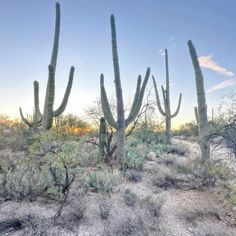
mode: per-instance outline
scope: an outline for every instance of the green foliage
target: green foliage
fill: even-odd
[[[142,168],[146,157],[144,156],[147,154],[147,150],[137,150],[137,147],[131,146],[130,146],[126,148],[126,152],[125,165],[126,168],[131,169],[141,170]]]
[[[160,217],[162,205],[163,205],[163,200],[159,201],[156,201],[151,198],[151,196],[148,196],[146,197],[140,201],[142,207],[143,207],[149,212],[152,217],[156,217],[156,218]]]
[[[188,137],[194,136],[198,136],[198,125],[194,122],[190,122],[180,125],[179,129],[174,132],[175,135],[182,135]]]
[[[0,115],[0,150],[9,149],[7,150],[17,151],[21,151],[26,150],[28,144],[30,144],[32,133],[30,130],[26,129],[26,127],[19,122],[17,121],[10,120],[10,118],[6,116]]]
[[[221,161],[216,161],[210,160],[207,165],[206,174],[213,178],[217,179],[228,180],[232,178],[232,175],[230,169],[225,166]]]
[[[121,173],[118,171],[95,171],[90,174],[87,184],[87,187],[92,191],[99,192],[103,192],[107,193],[112,192],[114,186],[118,185],[120,183],[121,179]]]
[[[109,216],[112,208],[112,206],[111,202],[105,199],[103,199],[100,203],[99,201],[99,206],[98,213],[101,218],[101,219],[105,220],[108,219]]]
[[[132,182],[140,182],[141,180],[141,176],[139,172],[135,170],[129,169],[127,169],[125,173],[125,175],[126,179]]]
[[[160,144],[164,144],[165,142],[165,134],[162,132],[156,132],[153,130],[141,128],[134,131],[133,136],[135,140],[140,140],[137,142],[142,142],[148,144],[146,145]]]
[[[236,205],[236,185],[234,184],[235,185],[231,185],[230,188],[230,192],[228,194],[227,199],[231,205]]]
[[[44,192],[44,191],[48,186],[53,185],[53,181],[52,177],[49,172],[48,165],[41,165],[39,168],[38,163],[28,160],[22,160],[15,166],[9,168],[5,174],[5,178],[4,193],[8,197],[16,199],[24,199],[35,200],[36,197]]]
[[[58,200],[58,201],[63,199],[63,194],[61,189],[57,187],[49,187],[47,190],[47,192],[50,198],[51,197],[53,199]]]
[[[126,204],[127,205],[131,207],[134,206],[137,200],[138,199],[136,194],[131,191],[130,189],[127,189],[124,191],[123,198]]]

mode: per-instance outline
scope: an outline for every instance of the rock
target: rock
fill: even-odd
[[[156,154],[153,152],[149,152],[147,155],[147,159],[151,161],[154,161],[156,158]]]

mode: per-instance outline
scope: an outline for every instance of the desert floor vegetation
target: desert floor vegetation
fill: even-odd
[[[228,102],[223,104],[218,110],[213,110],[210,118],[207,103],[207,95],[210,90],[205,90],[204,79],[201,63],[191,39],[187,43],[190,55],[189,59],[195,84],[197,106],[187,107],[195,113],[195,120],[183,123],[175,130],[171,122],[180,113],[186,98],[182,94],[182,86],[178,101],[171,97],[172,87],[170,83],[169,72],[172,65],[169,60],[167,49],[161,51],[165,59],[165,86],[159,87],[159,77],[154,78],[152,68],[145,64],[146,73],[138,75],[135,90],[131,92],[133,98],[132,103],[122,92],[127,89],[121,75],[118,53],[120,27],[116,28],[115,17],[112,13],[110,17],[112,60],[114,74],[115,96],[108,97],[110,73],[100,75],[100,95],[92,106],[88,106],[84,117],[71,114],[64,114],[67,106],[70,102],[70,95],[73,90],[75,67],[71,66],[64,96],[57,108],[55,103],[56,83],[60,77],[56,72],[61,28],[61,12],[60,3],[56,3],[55,29],[44,102],[44,108],[40,109],[41,103],[38,80],[33,83],[33,115],[24,115],[21,107],[18,112],[22,120],[15,120],[5,115],[0,115],[0,235],[16,236],[35,235],[131,236],[236,236],[236,93],[228,94]],[[213,87],[212,91],[235,83],[234,74],[214,62],[210,63],[217,72],[230,77],[228,81]],[[153,79],[153,87],[149,87],[151,75]],[[175,102],[176,110],[172,109],[172,101]],[[162,100],[159,96],[158,90],[162,90]],[[206,60],[212,60],[212,56],[208,56]],[[81,100],[88,99],[81,96]],[[64,15],[70,18],[70,14]]]

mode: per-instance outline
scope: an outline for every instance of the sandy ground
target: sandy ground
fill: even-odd
[[[233,213],[226,208],[221,200],[221,187],[210,188],[202,190],[186,190],[175,188],[169,188],[165,189],[157,187],[153,184],[152,180],[166,172],[175,173],[173,167],[162,163],[160,158],[146,161],[143,170],[139,173],[141,177],[141,182],[132,182],[125,180],[115,188],[113,192],[109,194],[104,194],[89,192],[83,197],[77,183],[73,183],[69,196],[68,201],[63,210],[62,217],[58,222],[53,224],[51,219],[55,214],[59,206],[56,202],[40,198],[33,202],[25,202],[5,201],[0,204],[0,221],[7,219],[16,217],[20,218],[30,214],[30,221],[35,218],[33,229],[24,229],[13,232],[6,232],[4,235],[81,235],[79,236],[120,235],[187,236],[236,236],[236,228]],[[163,203],[158,216],[151,216],[147,213],[147,209],[140,204],[145,197],[150,197],[154,203]],[[173,157],[179,159],[183,162],[194,156],[198,155],[198,148],[197,144],[184,140],[174,139],[175,144],[181,142],[190,147],[190,151],[187,156]],[[104,201],[109,202],[112,207],[108,219],[104,220],[99,216],[99,204]],[[130,190],[136,194],[137,200],[133,206],[127,206],[124,201],[123,196],[126,189]],[[72,212],[86,205],[84,216],[81,220],[72,218]],[[233,168],[235,168],[231,161],[226,160],[226,164]],[[225,151],[213,155],[221,157],[225,155]],[[124,230],[127,226],[131,230]],[[133,222],[131,226],[127,224]]]

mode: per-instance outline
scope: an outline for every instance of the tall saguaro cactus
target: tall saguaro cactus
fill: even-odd
[[[196,51],[193,45],[191,40],[189,40],[188,43],[189,50],[193,65],[195,73],[196,88],[197,94],[197,98],[198,106],[199,107],[195,108],[195,113],[197,121],[199,132],[199,137],[201,153],[203,160],[205,160],[209,158],[210,151],[209,144],[206,140],[205,138],[209,133],[209,128],[207,114],[207,108],[205,94],[204,84],[202,72],[199,63]]]
[[[110,20],[111,26],[112,48],[113,62],[115,82],[116,95],[117,107],[117,119],[116,121],[111,111],[106,92],[104,85],[104,77],[102,73],[100,77],[101,98],[101,102],[104,115],[106,119],[110,126],[117,130],[117,150],[116,152],[118,160],[124,161],[125,155],[125,130],[128,125],[136,118],[140,110],[146,86],[150,73],[150,68],[147,68],[145,76],[143,83],[142,82],[141,75],[138,76],[137,85],[135,94],[132,105],[131,110],[127,118],[125,119],[124,105],[123,98],[121,83],[119,65],[117,46],[116,35],[115,19],[113,15],[111,15]]]
[[[166,142],[167,144],[171,144],[171,119],[175,117],[179,113],[181,102],[182,97],[182,93],[180,93],[178,104],[176,111],[172,114],[171,115],[170,102],[170,97],[169,82],[169,78],[168,59],[168,53],[166,48],[165,50],[165,57],[166,75],[166,86],[165,90],[163,86],[161,86],[161,87],[163,95],[164,109],[162,109],[158,92],[154,76],[152,76],[155,90],[157,105],[158,109],[161,114],[161,115],[165,116],[166,124]]]
[[[23,121],[25,123],[30,127],[38,127],[40,126],[43,130],[47,130],[51,128],[53,121],[53,117],[57,117],[63,113],[66,107],[70,93],[73,81],[75,67],[71,66],[69,76],[68,84],[62,101],[60,106],[55,110],[53,110],[55,93],[55,75],[57,62],[58,50],[59,46],[60,26],[60,4],[56,2],[56,16],[55,27],[53,47],[50,63],[48,67],[48,78],[45,98],[44,107],[43,113],[40,112],[39,103],[39,85],[38,81],[34,81],[34,111],[33,118],[32,122],[26,119],[24,116],[21,108],[19,108],[20,114]]]

